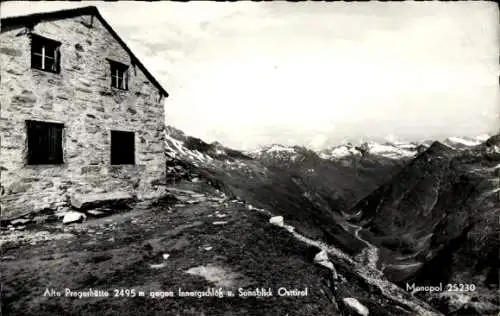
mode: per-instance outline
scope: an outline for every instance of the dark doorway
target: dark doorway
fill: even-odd
[[[135,139],[134,132],[118,131],[111,131],[111,165],[135,164]]]

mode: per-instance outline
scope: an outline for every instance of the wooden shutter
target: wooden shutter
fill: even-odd
[[[48,137],[48,146],[47,144],[48,152],[48,162],[53,164],[62,163],[62,128],[57,125],[49,125],[47,133]]]
[[[41,43],[36,36],[32,36],[31,39],[31,67],[33,68],[42,69],[42,58],[41,54],[42,50],[42,45]]]
[[[55,61],[54,59],[53,71],[57,72],[58,74],[60,71],[60,63],[61,59],[60,48],[58,45],[55,49],[54,55]]]
[[[123,89],[128,90],[128,84],[129,70],[127,67],[125,70],[124,68],[123,79]]]
[[[27,122],[28,128],[28,164],[36,164],[40,163],[40,157],[44,156],[43,153],[43,132],[38,125],[34,122]]]

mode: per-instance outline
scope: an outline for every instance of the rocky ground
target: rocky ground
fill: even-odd
[[[347,256],[342,257],[341,252],[328,250],[339,277],[335,281],[331,270],[313,261],[322,246],[309,244],[307,238],[301,239],[283,227],[269,224],[269,214],[242,201],[228,199],[224,194],[193,182],[182,182],[170,190],[170,196],[160,201],[135,204],[132,209],[120,211],[101,217],[89,217],[81,223],[62,224],[58,222],[23,223],[25,227],[3,230],[1,234],[2,258],[2,315],[138,315],[336,315],[350,315],[363,315],[367,311],[372,315],[441,315],[424,304],[403,292],[384,289],[383,282],[375,283],[360,276]],[[234,292],[234,297],[179,297],[178,291],[204,291],[210,288]],[[262,288],[273,290],[273,297],[252,297],[240,295],[239,288],[249,291]],[[277,290],[281,287],[288,289],[308,290],[306,296],[279,296]],[[101,292],[101,297],[67,297],[90,289]],[[102,297],[102,291],[108,291],[109,297]]]

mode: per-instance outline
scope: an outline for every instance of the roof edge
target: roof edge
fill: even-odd
[[[169,94],[147,69],[121,38],[114,30],[111,26],[102,16],[96,6],[85,6],[85,7],[38,13],[20,16],[7,17],[0,20],[0,31],[4,29],[4,27],[10,27],[18,25],[33,25],[38,23],[43,20],[54,19],[61,19],[74,17],[87,14],[96,16],[103,25],[127,52],[131,56],[132,62],[141,68],[147,78],[159,89],[163,96],[168,97]]]

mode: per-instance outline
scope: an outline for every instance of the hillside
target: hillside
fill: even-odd
[[[277,315],[285,313],[292,315],[334,315],[338,312],[332,301],[337,296],[354,296],[375,311],[379,300],[389,306],[391,302],[379,295],[374,301],[358,281],[349,276],[348,271],[343,275],[351,281],[338,291],[333,290],[330,270],[313,263],[313,257],[321,249],[295,240],[288,232],[268,224],[265,214],[250,210],[240,201],[232,201],[223,195],[202,185],[185,182],[171,190],[170,197],[157,203],[143,203],[132,206],[130,210],[99,218],[90,218],[83,223],[64,225],[57,223],[45,223],[1,236],[2,256],[2,315],[155,315]],[[259,289],[274,289],[274,297],[218,297],[220,289],[237,293],[240,288],[249,292]],[[278,287],[303,290],[308,287],[308,296],[298,297],[277,296]],[[108,291],[109,297],[77,297],[90,290]],[[180,297],[180,291],[201,295],[206,290],[205,297]],[[61,297],[44,294],[47,289],[61,292]],[[387,307],[384,315],[396,315],[395,309]],[[76,296],[68,298],[66,289]]]
[[[353,237],[351,232],[345,230],[343,212],[348,210],[357,201],[371,192],[379,185],[386,181],[404,165],[404,161],[385,159],[377,160],[369,157],[355,161],[354,165],[345,165],[339,162],[322,159],[314,152],[302,147],[272,147],[256,153],[243,153],[225,148],[219,144],[208,144],[199,139],[187,136],[170,126],[167,132],[167,153],[170,157],[167,172],[171,176],[177,174],[185,179],[200,178],[205,179],[229,195],[241,198],[258,207],[272,210],[275,214],[285,216],[290,223],[306,236],[334,243],[351,255],[359,254],[365,247],[364,243]]]
[[[233,168],[223,176],[214,171],[210,175],[214,181],[226,185],[224,189],[286,218],[304,235],[323,240],[337,247],[360,262],[381,270],[389,278],[404,288],[407,282],[431,284],[456,280],[463,273],[473,273],[462,277],[471,282],[473,277],[488,276],[476,284],[482,284],[476,294],[469,297],[473,302],[484,293],[488,298],[469,306],[453,295],[451,297],[416,294],[432,302],[443,311],[462,315],[492,313],[498,309],[498,303],[492,295],[495,287],[497,261],[490,259],[495,257],[498,230],[491,222],[499,214],[495,195],[498,191],[497,158],[497,135],[484,142],[460,142],[461,138],[450,138],[461,145],[452,146],[451,141],[416,144],[393,145],[391,150],[398,151],[399,146],[408,151],[407,155],[386,154],[390,150],[374,152],[375,143],[365,144],[362,154],[352,151],[349,155],[327,157],[302,147],[273,145],[246,154],[245,163],[261,177],[254,177],[251,172],[240,177],[236,176]],[[442,273],[432,273],[436,262],[442,263],[443,255],[458,246],[464,248],[460,257],[449,261],[452,268],[446,268],[455,278]],[[473,250],[472,259],[482,252],[489,253],[487,261],[479,259],[470,265],[469,256]],[[473,237],[467,243],[460,240],[465,233]],[[244,170],[241,160],[233,160]],[[307,197],[310,203],[301,197]]]
[[[381,249],[379,266],[390,279],[403,286],[407,283],[412,283],[432,286],[440,283],[475,284],[475,292],[453,293],[452,297],[423,294],[443,310],[456,315],[494,315],[498,310],[498,297],[499,241],[500,225],[497,220],[500,215],[500,147],[499,136],[494,136],[480,144],[474,143],[466,147],[452,148],[436,141],[424,152],[420,154],[388,182],[361,201],[351,210],[352,222],[363,226],[362,235]]]
[[[382,283],[394,290],[394,286],[387,283],[381,275],[370,263],[377,255],[373,255],[371,245],[357,235],[357,226],[348,223],[342,207],[348,204],[344,199],[347,191],[341,186],[347,182],[355,193],[350,202],[376,187],[405,164],[405,160],[400,161],[381,157],[370,157],[364,160],[358,160],[360,168],[322,159],[314,152],[302,147],[273,146],[258,152],[244,153],[228,149],[217,143],[209,144],[199,139],[185,135],[180,131],[170,127],[166,132],[167,154],[169,158],[167,172],[171,177],[171,183],[186,180],[196,183],[205,183],[225,193],[231,198],[243,200],[251,204],[253,208],[269,210],[275,215],[281,215],[300,236],[309,240],[318,240],[328,243],[338,257],[335,263],[344,266],[346,259],[350,270],[377,284]],[[364,180],[369,185],[362,185]]]
[[[296,146],[290,147],[275,145],[262,148],[249,154],[267,167],[282,170],[296,178],[312,197],[322,200],[323,205],[338,212],[346,211],[362,198],[369,194],[381,184],[387,181],[406,164],[410,156],[400,157],[385,156],[369,149],[362,154],[357,148],[370,148],[375,147],[373,142],[359,147],[354,147],[344,155],[326,155],[325,150],[316,152],[303,147]],[[341,145],[332,151],[345,147]]]

